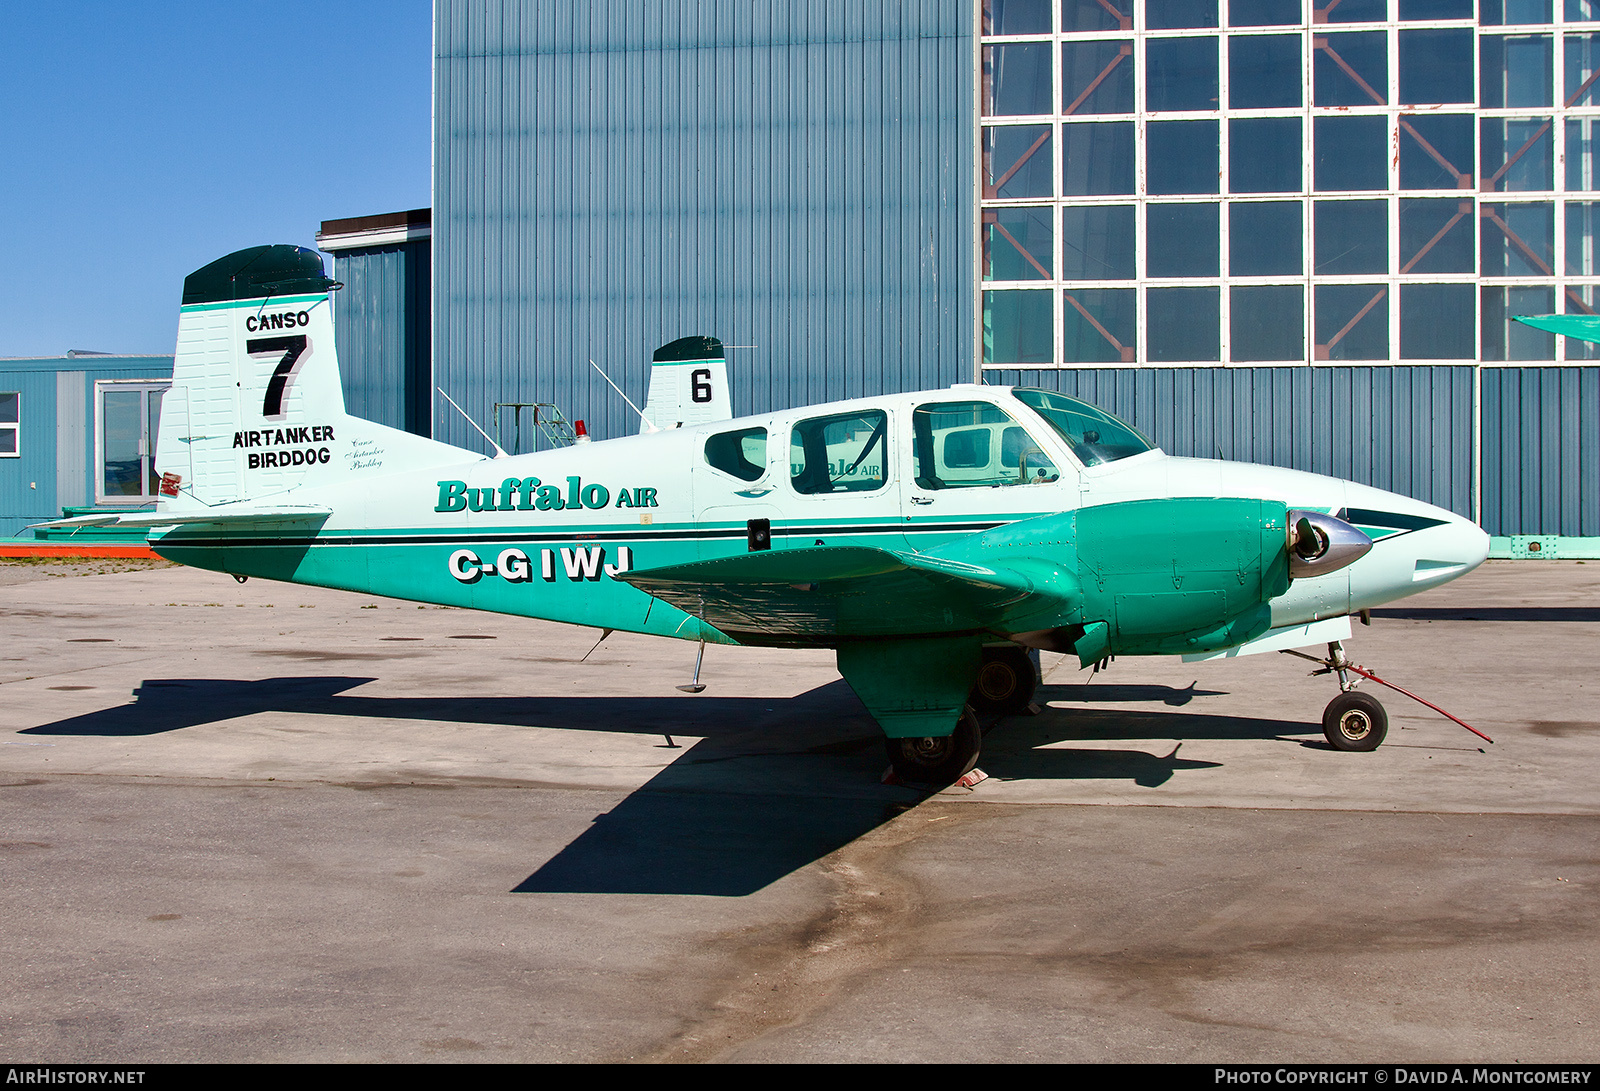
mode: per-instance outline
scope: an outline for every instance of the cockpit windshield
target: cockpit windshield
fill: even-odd
[[[1036,412],[1066,441],[1079,461],[1086,467],[1112,462],[1154,449],[1153,445],[1135,429],[1114,417],[1088,404],[1060,394],[1039,389],[1018,387],[1013,392],[1018,400]]]

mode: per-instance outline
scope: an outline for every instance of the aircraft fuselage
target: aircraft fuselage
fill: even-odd
[[[1056,428],[1006,388],[962,387],[833,403],[523,455],[384,475],[381,450],[367,450],[368,471],[335,484],[300,488],[285,496],[331,509],[326,519],[233,531],[218,527],[179,527],[151,540],[156,552],[187,565],[399,598],[693,640],[729,641],[725,632],[619,578],[629,572],[735,557],[755,550],[855,546],[937,557],[960,554],[963,544],[1012,524],[1138,501],[1254,500],[1341,515],[1376,539],[1370,554],[1338,571],[1272,588],[1257,632],[1338,618],[1443,583],[1483,560],[1488,538],[1474,524],[1440,508],[1351,482],[1284,468],[1173,457],[1151,449],[1098,461],[1077,435]],[[827,634],[799,634],[774,625],[740,633],[741,643],[827,644]],[[1185,557],[1204,551],[1205,539],[1192,506],[1169,529]],[[1180,565],[1168,576],[1175,597],[1207,593],[1203,576]],[[1118,654],[1211,649],[1122,639]],[[937,617],[907,618],[920,634],[941,629]]]

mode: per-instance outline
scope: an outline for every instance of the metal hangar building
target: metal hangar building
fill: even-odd
[[[1589,347],[1512,323],[1513,314],[1591,311],[1600,281],[1600,0],[967,0],[936,2],[685,0],[584,6],[504,0],[436,0],[432,380],[483,420],[502,402],[555,401],[603,437],[635,430],[628,410],[588,363],[594,359],[638,401],[651,348],[688,333],[714,334],[728,343],[736,412],[973,380],[1061,389],[1130,419],[1169,452],[1284,464],[1405,492],[1479,519],[1503,551],[1577,554],[1600,535],[1600,370]],[[449,409],[433,418],[439,437],[470,445],[470,427]]]
[[[1600,556],[1600,349],[1513,323],[1516,314],[1593,312],[1600,294],[1600,0],[619,0],[583,5],[543,0],[434,0],[433,208],[323,223],[318,243],[334,257],[336,327],[351,412],[470,447],[482,440],[434,391],[440,387],[511,448],[516,403],[554,403],[601,438],[636,431],[636,420],[589,361],[641,402],[652,349],[684,335],[711,334],[727,344],[736,413],[971,381],[1061,389],[1125,417],[1171,453],[1289,465],[1406,493],[1475,518],[1495,537],[1495,555]],[[112,376],[87,378],[81,362],[13,361],[0,374],[0,487],[8,531],[71,502],[130,503],[92,469],[116,460],[115,481],[137,479],[101,436]],[[158,379],[153,359],[125,378]]]

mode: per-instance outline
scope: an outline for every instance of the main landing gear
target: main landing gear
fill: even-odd
[[[1016,644],[984,648],[978,677],[969,699],[970,706],[981,715],[1016,715],[1025,712],[1031,704],[1040,680],[1034,654]]]
[[[1322,659],[1294,650],[1283,650],[1287,653],[1322,665],[1312,675],[1337,674],[1341,692],[1325,708],[1322,720],[1325,737],[1335,749],[1348,752],[1371,752],[1385,740],[1388,726],[1387,713],[1382,704],[1370,694],[1357,692],[1355,688],[1364,678],[1394,690],[1423,704],[1491,743],[1492,739],[1441,708],[1351,662],[1346,656],[1340,640],[1328,643],[1328,655]]]
[[[885,739],[886,752],[896,777],[906,782],[942,787],[955,782],[974,769],[981,749],[982,729],[978,718],[1021,714],[1030,707],[1040,681],[1039,669],[1030,650],[1014,645],[984,647],[978,677],[951,736]]]
[[[970,705],[963,709],[951,735],[942,737],[904,738],[885,738],[886,753],[895,774],[902,781],[941,787],[952,784],[974,768],[981,748],[982,733],[978,719]]]

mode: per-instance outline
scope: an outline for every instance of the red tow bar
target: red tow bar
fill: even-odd
[[[1337,665],[1326,659],[1320,659],[1295,650],[1283,649],[1289,654],[1325,665],[1325,670],[1312,673],[1329,673],[1339,670],[1349,670],[1365,678],[1378,683],[1398,692],[1439,713],[1475,735],[1492,744],[1495,740],[1449,712],[1405,689],[1381,678],[1362,667],[1347,662]]]
[[[1344,668],[1396,691],[1432,709],[1488,742],[1492,744],[1494,740],[1484,733],[1474,728],[1449,712],[1410,692],[1381,678],[1359,666],[1348,665]]]

